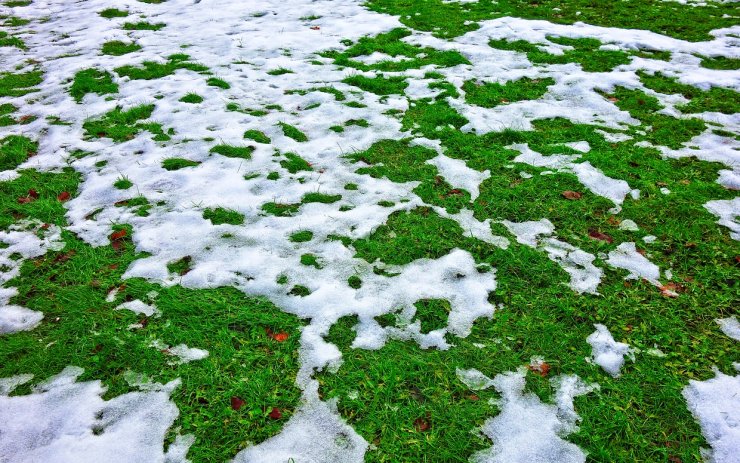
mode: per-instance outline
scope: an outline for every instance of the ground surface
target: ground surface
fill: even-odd
[[[448,0],[291,1],[177,0],[5,0],[0,10],[0,428],[0,462],[456,462],[735,462],[740,450],[740,379],[738,375],[740,234],[740,131],[740,12],[735,2]]]

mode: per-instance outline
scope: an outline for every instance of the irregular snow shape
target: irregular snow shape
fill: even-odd
[[[689,385],[682,390],[689,409],[700,424],[703,434],[712,449],[707,460],[713,463],[736,463],[740,450],[740,375],[732,376],[726,375],[715,368],[715,377],[704,381],[689,380]]]
[[[632,190],[626,181],[614,179],[606,175],[587,161],[579,163],[575,162],[581,155],[543,155],[534,151],[526,144],[514,144],[506,147],[521,152],[513,161],[523,163],[537,167],[554,169],[559,172],[575,174],[580,182],[594,194],[609,199],[616,205],[621,205],[627,195]],[[574,145],[583,148],[586,146]]]
[[[717,319],[716,321],[720,326],[720,328],[724,334],[740,342],[740,323],[734,314],[733,316],[721,319]]]
[[[475,200],[479,195],[479,185],[491,176],[489,169],[482,172],[469,168],[463,160],[450,158],[444,155],[439,155],[425,162],[437,167],[441,175],[454,187],[460,187],[469,192],[471,196],[471,200]]]
[[[628,344],[615,341],[606,326],[599,324],[595,324],[596,331],[589,336],[586,341],[592,348],[592,360],[613,377],[619,377],[620,370],[624,363],[624,355],[630,356],[634,361],[634,352]]]
[[[38,326],[43,318],[43,312],[35,311],[20,306],[12,305],[8,305],[0,307],[0,335],[6,334],[10,334],[21,331],[28,331]]]
[[[494,385],[494,381],[476,369],[469,369],[465,370],[458,368],[456,370],[456,374],[459,380],[472,390],[481,390],[486,389]]]
[[[232,463],[363,463],[368,443],[337,415],[335,402],[323,402],[317,399],[312,399],[302,405],[284,426],[280,433],[258,445],[246,448],[238,453]]]
[[[736,240],[740,240],[740,223],[737,219],[740,215],[740,197],[737,197],[731,200],[716,200],[708,202],[703,206],[720,219],[716,222],[730,229],[730,237]]]
[[[626,219],[621,221],[619,225],[619,229],[627,231],[638,231],[639,229],[638,225],[632,220],[628,219]]]
[[[150,343],[150,346],[160,350],[166,354],[174,356],[178,358],[178,360],[170,363],[177,364],[188,363],[197,360],[201,360],[208,357],[209,352],[205,350],[196,348],[191,348],[184,344],[180,344],[176,346],[171,347],[159,340],[155,340]]]
[[[597,289],[604,271],[592,264],[596,257],[564,241],[550,237],[554,232],[554,225],[547,219],[541,220],[516,223],[505,220],[501,222],[516,238],[519,243],[538,249],[542,249],[548,254],[548,258],[558,263],[571,276],[569,287],[579,293],[585,293],[598,294]],[[546,237],[540,238],[541,234]]]
[[[479,463],[585,463],[585,454],[579,447],[562,438],[578,430],[577,423],[580,418],[576,413],[573,406],[573,398],[591,392],[596,387],[587,385],[576,376],[560,376],[551,379],[551,385],[556,388],[554,405],[541,402],[538,396],[532,393],[524,392],[526,369],[499,374],[492,380],[495,387],[502,395],[499,405],[501,413],[485,422],[481,431],[493,441],[493,447],[476,453],[470,460]]]
[[[138,299],[126,302],[125,302],[117,306],[114,310],[129,310],[135,313],[144,315],[150,317],[155,315],[159,316],[161,314],[159,310],[153,305],[149,305]]]
[[[37,220],[21,220],[11,225],[7,231],[0,230],[0,242],[5,244],[5,247],[0,247],[0,287],[13,278],[19,276],[21,266],[26,259],[38,257],[50,250],[58,251],[64,248],[64,242],[61,238],[61,229],[54,225],[45,225]],[[13,288],[0,288],[0,335],[30,330],[38,326],[44,316],[41,312],[15,305],[9,305],[10,299],[17,294],[17,290]],[[10,258],[14,255],[21,255],[20,259]]]
[[[5,378],[0,378],[0,396],[6,396],[10,394],[15,388],[32,380],[34,376],[33,374],[22,374],[14,376]]]
[[[76,382],[76,378],[84,371],[80,367],[67,367],[61,373],[34,387],[32,394],[12,397],[0,395],[0,461],[18,463],[52,462],[57,463],[97,463],[106,461],[168,463],[184,462],[184,459],[174,460],[163,452],[166,433],[178,415],[177,407],[170,400],[170,394],[179,384],[179,379],[163,385],[159,391],[131,392],[106,401],[100,397],[106,392],[100,381]],[[178,455],[184,455],[181,442]]]
[[[606,263],[613,267],[627,270],[629,273],[625,279],[635,279],[642,278],[656,285],[659,285],[660,272],[659,267],[651,262],[636,250],[635,242],[623,242],[614,250],[609,252]]]

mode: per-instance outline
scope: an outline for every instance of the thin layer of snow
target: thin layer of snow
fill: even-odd
[[[483,390],[495,385],[494,381],[476,369],[470,369],[464,370],[457,367],[456,372],[458,379],[470,389],[473,390]]]
[[[615,268],[623,269],[629,272],[626,279],[635,279],[642,278],[654,284],[659,285],[660,273],[659,267],[637,251],[636,246],[634,242],[623,242],[616,249],[608,253],[607,264]]]
[[[157,316],[161,314],[159,310],[153,305],[144,303],[144,302],[138,299],[133,300],[125,302],[117,306],[114,310],[129,310],[133,312],[138,314],[142,314],[148,317],[157,315]]]
[[[578,430],[577,423],[580,419],[574,410],[573,401],[574,397],[588,393],[596,389],[595,385],[587,385],[574,375],[559,376],[551,379],[551,384],[555,389],[555,404],[543,403],[536,394],[524,392],[526,369],[499,374],[492,380],[493,385],[502,397],[498,404],[502,411],[498,415],[487,420],[482,427],[482,432],[494,442],[492,448],[481,451],[472,456],[471,461],[478,463],[527,463],[531,462],[552,463],[585,463],[586,454],[577,446],[563,438]]]
[[[155,340],[150,343],[151,347],[158,349],[167,354],[176,357],[178,360],[171,362],[174,364],[188,363],[192,361],[201,360],[209,356],[208,351],[201,349],[188,347],[186,344],[180,344],[176,346],[170,346],[160,340]]]
[[[718,223],[730,229],[730,236],[734,239],[740,241],[740,221],[738,221],[738,217],[740,217],[740,197],[737,197],[731,200],[716,200],[710,201],[705,204],[705,208],[718,217],[719,217]]]
[[[4,463],[34,463],[38,462],[71,463],[98,463],[107,461],[161,463],[184,463],[185,450],[193,438],[181,439],[172,448],[173,452],[164,453],[164,440],[168,430],[178,415],[178,409],[170,399],[171,392],[179,385],[179,379],[159,386],[158,390],[129,392],[104,402],[101,397],[106,390],[99,381],[77,382],[76,378],[84,372],[81,368],[67,367],[59,374],[35,386],[32,394],[10,397],[0,393],[0,460]],[[26,382],[31,378],[24,377],[19,381]],[[18,384],[19,380],[5,378]]]
[[[689,409],[700,424],[704,436],[711,447],[711,451],[705,453],[706,461],[713,463],[735,463],[740,453],[740,374],[731,377],[715,369],[715,377],[704,381],[689,380],[689,385],[684,388],[683,393]]]
[[[627,344],[615,341],[606,326],[599,324],[595,324],[596,331],[589,335],[586,341],[592,348],[592,355],[591,360],[602,368],[613,377],[618,377],[625,360],[626,355],[634,360],[634,354],[632,348]]]

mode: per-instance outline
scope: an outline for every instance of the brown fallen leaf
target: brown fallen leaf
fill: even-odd
[[[572,200],[577,200],[582,198],[582,194],[579,192],[568,190],[561,192],[562,196],[567,199]]]
[[[230,400],[230,404],[232,409],[236,411],[237,411],[243,407],[246,403],[244,400],[239,397],[235,396],[232,396]]]
[[[281,412],[277,407],[273,407],[271,411],[268,415],[271,419],[276,420],[281,418],[282,417],[282,413]]]
[[[127,231],[124,229],[112,233],[110,236],[110,241],[115,241],[123,239],[127,235]]]
[[[528,370],[542,377],[546,377],[550,370],[550,365],[543,361],[534,361],[527,366]]]
[[[590,229],[589,232],[589,237],[590,237],[597,240],[603,241],[608,243],[612,243],[614,239],[610,236],[606,234],[595,229]]]
[[[414,428],[415,428],[417,432],[421,432],[428,431],[431,427],[431,425],[428,419],[424,418],[417,418],[414,422]]]
[[[65,191],[62,191],[57,197],[57,198],[60,202],[64,202],[68,201],[71,197],[70,193]]]

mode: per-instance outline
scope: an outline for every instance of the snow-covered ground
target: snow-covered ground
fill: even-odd
[[[361,174],[342,156],[369,148],[375,141],[410,137],[388,110],[409,110],[410,100],[437,95],[440,90],[429,88],[425,72],[433,69],[458,88],[467,80],[498,81],[548,77],[556,81],[542,98],[487,108],[467,104],[463,98],[449,98],[449,104],[470,121],[462,130],[482,134],[507,128],[530,130],[534,120],[558,116],[623,132],[638,122],[596,92],[620,86],[642,88],[635,70],[662,71],[703,89],[715,84],[740,90],[740,72],[701,69],[694,54],[738,56],[737,28],[716,32],[714,41],[691,43],[649,32],[506,18],[482,22],[480,29],[448,41],[417,31],[404,40],[441,50],[459,50],[472,64],[403,71],[410,84],[404,95],[377,96],[342,82],[347,76],[375,74],[336,66],[318,52],[346,48],[342,40],[373,36],[400,26],[397,18],[367,10],[359,0],[295,1],[171,0],[165,3],[39,0],[12,13],[33,20],[23,37],[29,51],[1,49],[3,68],[33,69],[37,62],[45,74],[39,92],[7,100],[40,118],[21,129],[40,141],[39,153],[19,168],[49,170],[71,164],[83,177],[78,196],[66,203],[69,229],[91,245],[107,245],[111,223],[130,223],[137,249],[150,254],[132,263],[125,276],[192,288],[233,286],[247,294],[265,296],[282,309],[311,321],[301,333],[301,369],[296,380],[303,392],[303,405],[277,436],[235,455],[235,461],[362,462],[369,444],[338,416],[335,404],[320,401],[314,371],[339,366],[342,353],[324,338],[333,324],[344,315],[359,316],[354,348],[378,349],[390,338],[409,339],[424,348],[450,349],[445,333],[466,337],[476,319],[492,316],[497,308],[487,297],[497,287],[496,272],[480,273],[470,252],[458,249],[436,260],[422,259],[387,270],[400,274],[392,279],[372,272],[374,267],[328,235],[365,238],[394,212],[425,205],[413,191],[418,182],[397,183]],[[71,366],[56,378],[35,386],[31,395],[7,396],[17,385],[32,378],[4,378],[0,387],[0,462],[183,461],[192,437],[182,436],[164,454],[163,441],[178,412],[169,395],[178,385],[140,384],[140,390],[104,402],[98,381],[77,382],[80,371]],[[546,404],[524,390],[524,371],[499,372],[493,379],[461,370],[461,377],[473,390],[493,386],[501,395],[501,413],[487,420],[481,431],[493,441],[493,447],[472,457],[481,462],[543,461],[584,462],[586,454],[566,437],[577,429],[573,397],[596,390],[573,375],[554,378],[555,404]],[[554,225],[545,217],[536,222],[502,222],[517,242],[543,252],[569,274],[571,290],[597,295],[605,268],[622,269],[628,279],[642,278],[660,287],[671,278],[627,241],[601,259],[558,237]],[[638,58],[609,72],[590,73],[573,64],[532,67],[522,54],[490,48],[491,38],[545,42],[548,35],[596,38],[620,50],[644,48],[674,52],[670,62]],[[718,372],[716,379],[688,384],[684,395],[719,463],[731,463],[740,453],[740,381]],[[204,75],[182,69],[162,78],[149,80],[116,79],[120,88],[115,100],[89,93],[78,105],[67,92],[71,75],[91,66],[109,70],[146,61],[164,62],[173,53],[185,53],[231,85],[228,90],[208,85]],[[542,155],[526,145],[513,145],[521,154],[514,162],[574,175],[587,191],[613,202],[616,214],[624,201],[639,201],[640,193],[625,180],[609,177],[576,154]],[[169,143],[155,142],[147,132],[120,144],[105,138],[86,139],[82,123],[121,106],[125,109],[142,104],[156,105],[150,119],[175,130]],[[416,323],[400,328],[382,328],[374,317],[400,309],[411,310],[418,299],[448,299],[452,305],[447,327],[424,334]],[[736,185],[740,166],[736,141],[707,133],[691,141],[699,150],[660,148],[666,157],[695,156],[727,165],[717,181],[728,187]],[[0,250],[3,264],[13,251],[31,259],[56,246],[59,229],[44,230],[42,236],[24,229],[0,232],[0,239],[12,245]],[[430,161],[450,184],[474,194],[488,176],[446,156],[433,141],[419,138],[412,143],[434,147],[438,155]],[[615,341],[606,326],[600,325],[587,341],[593,346],[593,361],[617,377],[630,346]],[[39,312],[8,305],[12,289],[0,291],[0,335],[45,323]],[[161,31],[125,31],[117,26],[124,18],[104,19],[97,12],[113,5],[167,25]],[[455,214],[433,207],[481,240],[505,249],[510,238],[492,235],[489,223],[476,220],[467,210]],[[250,161],[210,154],[214,143],[244,146],[243,132],[249,129],[261,130],[272,140],[269,144],[254,143]],[[263,203],[299,203],[306,193],[341,194],[340,202],[303,204],[291,218],[261,214]],[[156,205],[145,218],[115,204],[131,195],[112,186],[120,178],[130,179],[139,194]],[[737,240],[740,201],[714,200],[705,206]],[[263,174],[280,169],[278,153],[294,152],[310,163],[312,170],[271,180]],[[208,346],[169,346],[157,341],[152,348],[171,350],[176,362],[197,361],[208,356]],[[203,210],[219,206],[244,215],[244,225],[214,224],[203,217]],[[135,41],[143,48],[133,55],[100,55],[101,44],[110,40]],[[738,114],[705,113],[697,116],[736,133],[740,125]],[[195,168],[168,171],[160,166],[169,157],[200,162]],[[260,117],[224,109],[231,102],[245,108],[282,107]],[[168,271],[167,263],[192,255],[191,271],[182,276]],[[329,94],[310,89],[333,86],[364,107],[350,107]],[[311,289],[307,297],[286,293],[280,275]],[[278,123],[289,123],[305,133],[309,141],[298,142],[284,135]],[[157,307],[133,300],[117,307],[154,316]],[[371,128],[349,127],[340,134],[329,129],[350,119],[366,119]],[[178,101],[188,91],[205,98],[195,110]],[[312,230],[313,239],[295,244],[288,237],[300,230]],[[737,320],[724,319],[721,330],[737,339]],[[319,257],[321,268],[298,264],[306,252]],[[672,111],[680,102],[648,90]],[[0,285],[16,274],[19,261],[13,261],[11,270],[0,275]],[[353,274],[362,277],[362,288],[354,289],[345,283]],[[57,116],[71,125],[49,125],[46,116]],[[74,150],[92,151],[96,156],[75,159]],[[266,73],[280,67],[293,72],[276,75]],[[571,148],[584,153],[590,149],[586,142]],[[362,62],[373,63],[385,58],[370,55]],[[3,180],[18,174],[3,171]],[[305,95],[285,91],[307,90]]]

